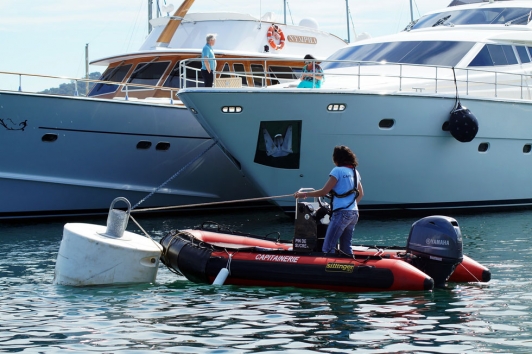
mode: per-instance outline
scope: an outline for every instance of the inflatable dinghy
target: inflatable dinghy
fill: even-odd
[[[163,247],[161,261],[168,267],[196,283],[215,284],[229,284],[243,286],[287,286],[349,292],[412,290],[419,291],[430,290],[434,287],[444,287],[447,281],[460,282],[488,282],[492,276],[488,269],[462,253],[462,238],[460,229],[456,220],[445,216],[431,216],[419,220],[412,225],[406,247],[386,246],[353,246],[353,254],[344,254],[339,251],[333,254],[320,252],[329,220],[320,210],[321,204],[299,202],[296,212],[295,234],[291,243],[281,242],[280,238],[274,239],[224,230],[211,222],[193,230],[172,231],[163,237],[160,242]]]

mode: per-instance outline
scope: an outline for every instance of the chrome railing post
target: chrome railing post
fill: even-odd
[[[435,73],[435,93],[438,93],[438,68],[436,65],[435,70],[436,68]]]
[[[402,89],[402,64],[400,64],[400,68],[399,81],[399,90],[401,93]]]
[[[126,83],[125,88],[125,100],[128,101],[128,86]]]
[[[186,82],[184,78],[185,76],[186,78],[186,65],[184,65],[185,60],[184,60],[180,62],[179,73],[180,87],[182,88],[186,88]]]
[[[466,69],[466,95],[468,95],[469,85],[469,69]]]
[[[264,77],[262,87],[263,89],[266,85],[267,86],[266,84],[267,80],[266,82],[267,74],[268,74],[267,71],[267,61],[265,58],[264,63]]]
[[[523,98],[523,76],[521,73],[520,78],[520,94],[522,100]]]
[[[358,89],[359,91],[361,87],[360,82],[361,84],[361,77],[360,79],[361,74],[360,70],[361,70],[360,62],[358,62]]]
[[[495,76],[495,97],[498,97],[497,92],[497,72],[494,72]]]
[[[74,95],[76,96],[79,96],[78,87],[78,80],[76,80],[74,81],[75,87]]]
[[[21,88],[21,79],[22,75],[19,74],[19,86],[18,91],[21,92],[22,91]]]
[[[173,91],[171,88],[170,93],[170,104],[174,104],[173,97]]]

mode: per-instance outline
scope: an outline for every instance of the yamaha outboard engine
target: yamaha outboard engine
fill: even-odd
[[[323,244],[329,221],[328,214],[328,204],[320,202],[319,203],[299,202],[298,201],[296,209],[295,232],[293,240],[293,250],[295,251],[306,252],[321,251]]]
[[[456,220],[452,218],[444,216],[430,216],[419,220],[413,224],[409,236],[407,243],[407,252],[415,256],[412,261],[413,265],[434,279],[435,287],[444,287],[447,280],[453,272],[456,266],[462,262],[463,258],[463,249],[461,232]]]

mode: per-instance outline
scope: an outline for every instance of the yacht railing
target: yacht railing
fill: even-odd
[[[455,68],[456,86],[452,67],[425,65],[372,62],[330,61],[316,61],[324,68],[325,88],[348,90],[375,91],[382,93],[392,93],[396,92],[420,94],[453,94],[457,88],[460,96],[474,96],[528,100],[532,100],[532,76],[525,73],[495,71],[479,68]],[[74,96],[85,96],[79,94],[79,88],[90,83],[116,86],[125,95],[117,98],[129,100],[131,91],[140,92],[153,91],[166,92],[163,96],[167,97],[172,105],[181,87],[203,87],[200,58],[194,58],[181,61],[178,87],[159,86],[100,80],[0,71],[0,90],[27,92],[38,92],[24,90],[24,84],[35,79],[69,81],[75,85]],[[287,65],[287,59],[248,58],[226,58],[216,59],[228,63],[241,64],[247,62],[256,65],[253,72],[215,71],[216,80],[228,78],[238,85],[225,87],[241,87],[243,80],[259,87],[280,83],[289,88],[297,86],[304,60],[290,60],[292,65]],[[274,71],[274,67],[283,67],[285,71]],[[4,80],[5,75],[15,80]],[[157,98],[165,98],[158,93]],[[257,69],[262,65],[262,71]]]
[[[11,81],[11,88],[5,83],[9,80],[1,80],[0,89],[7,91],[14,91],[32,93],[41,93],[45,90],[24,90],[23,79],[30,80],[34,83],[36,79],[46,80],[48,82],[57,82],[66,83],[63,81],[69,81],[74,84],[74,95],[60,94],[52,94],[50,95],[67,96],[79,96],[83,97],[87,95],[80,95],[79,88],[84,82],[86,85],[93,84],[100,84],[116,86],[125,93],[124,100],[130,100],[130,91],[136,91],[140,89],[144,91],[148,90],[155,91],[155,90],[167,92],[169,101],[172,105],[180,88],[129,83],[127,82],[119,82],[94,79],[76,78],[61,76],[56,76],[15,72],[0,71],[0,77],[4,76],[11,77],[16,77],[18,84],[17,88],[13,90],[13,81]],[[93,96],[97,98],[99,96]]]
[[[394,92],[424,94],[440,94],[447,93],[451,94],[458,90],[460,96],[475,96],[497,98],[506,98],[528,100],[532,100],[532,76],[526,73],[514,72],[507,72],[470,67],[466,68],[454,68],[446,66],[375,62],[364,62],[316,60],[324,68],[325,88],[387,92]],[[242,63],[244,60],[263,65],[264,71],[251,73],[215,72],[215,78],[225,75],[235,78],[251,78],[255,86],[264,87],[275,81],[284,83],[283,87],[296,87],[299,81],[300,72],[292,71],[294,79],[279,78],[288,72],[277,72],[267,69],[272,65],[279,65],[275,62],[286,61],[285,59],[243,58],[223,58],[223,63]],[[200,69],[195,68],[202,59],[196,58],[181,61],[181,87],[197,87],[202,86],[202,79],[194,80],[201,77]],[[299,70],[304,64],[304,60],[294,60],[293,62],[300,62]],[[190,74],[193,69],[194,75]]]

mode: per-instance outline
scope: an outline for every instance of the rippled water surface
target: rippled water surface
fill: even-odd
[[[52,285],[54,269],[64,223],[59,221],[2,223],[0,238],[0,351],[37,353],[70,352],[93,352],[244,353],[248,352],[409,353],[532,353],[532,250],[530,238],[532,230],[532,211],[467,215],[451,215],[459,221],[464,239],[464,253],[490,268],[493,279],[487,284],[450,284],[448,289],[429,292],[347,293],[289,288],[246,288],[234,286],[215,287],[194,284],[160,266],[156,284],[76,288]],[[170,229],[196,226],[207,220],[213,220],[237,230],[262,234],[280,231],[283,238],[289,238],[293,230],[292,220],[274,210],[174,217],[136,217],[140,224],[157,240]],[[417,218],[365,220],[363,214],[355,233],[355,243],[405,245],[410,227]],[[80,221],[105,225],[106,217]],[[130,222],[127,230],[141,232]]]

